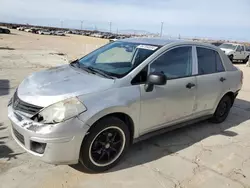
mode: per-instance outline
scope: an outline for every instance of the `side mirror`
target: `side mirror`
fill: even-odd
[[[167,81],[167,77],[162,73],[152,73],[148,76],[147,83],[146,85],[145,83],[145,91],[148,92],[149,92],[153,90],[153,86],[156,85],[165,85]]]

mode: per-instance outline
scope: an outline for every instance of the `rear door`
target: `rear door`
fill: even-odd
[[[198,68],[197,83],[197,95],[195,107],[195,114],[198,115],[207,115],[211,113],[211,112],[217,104],[218,99],[223,95],[226,86],[225,83],[227,81],[225,69],[221,60],[220,54],[212,49],[203,47],[196,47],[197,55]]]

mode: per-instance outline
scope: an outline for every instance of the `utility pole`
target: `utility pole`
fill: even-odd
[[[161,22],[161,26],[160,37],[162,37],[163,28],[164,22]]]
[[[81,31],[83,28],[83,21],[81,21]]]
[[[110,34],[112,31],[112,22],[110,22]]]

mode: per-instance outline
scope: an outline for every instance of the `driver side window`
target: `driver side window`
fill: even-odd
[[[150,73],[155,72],[159,72],[164,73],[167,77],[169,79],[173,79],[185,77],[193,75],[192,74],[192,48],[191,46],[185,47],[178,47],[171,50],[163,54],[150,65]]]
[[[243,46],[238,45],[237,49],[235,50],[238,52],[239,52],[243,51]]]

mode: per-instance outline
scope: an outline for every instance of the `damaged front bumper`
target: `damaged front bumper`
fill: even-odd
[[[80,150],[82,141],[87,132],[89,127],[76,117],[63,122],[57,124],[53,124],[49,125],[41,124],[32,120],[13,110],[11,104],[8,108],[8,116],[11,122],[11,129],[12,135],[15,141],[24,149],[28,152],[41,159],[42,161],[53,164],[74,164],[78,163]]]

